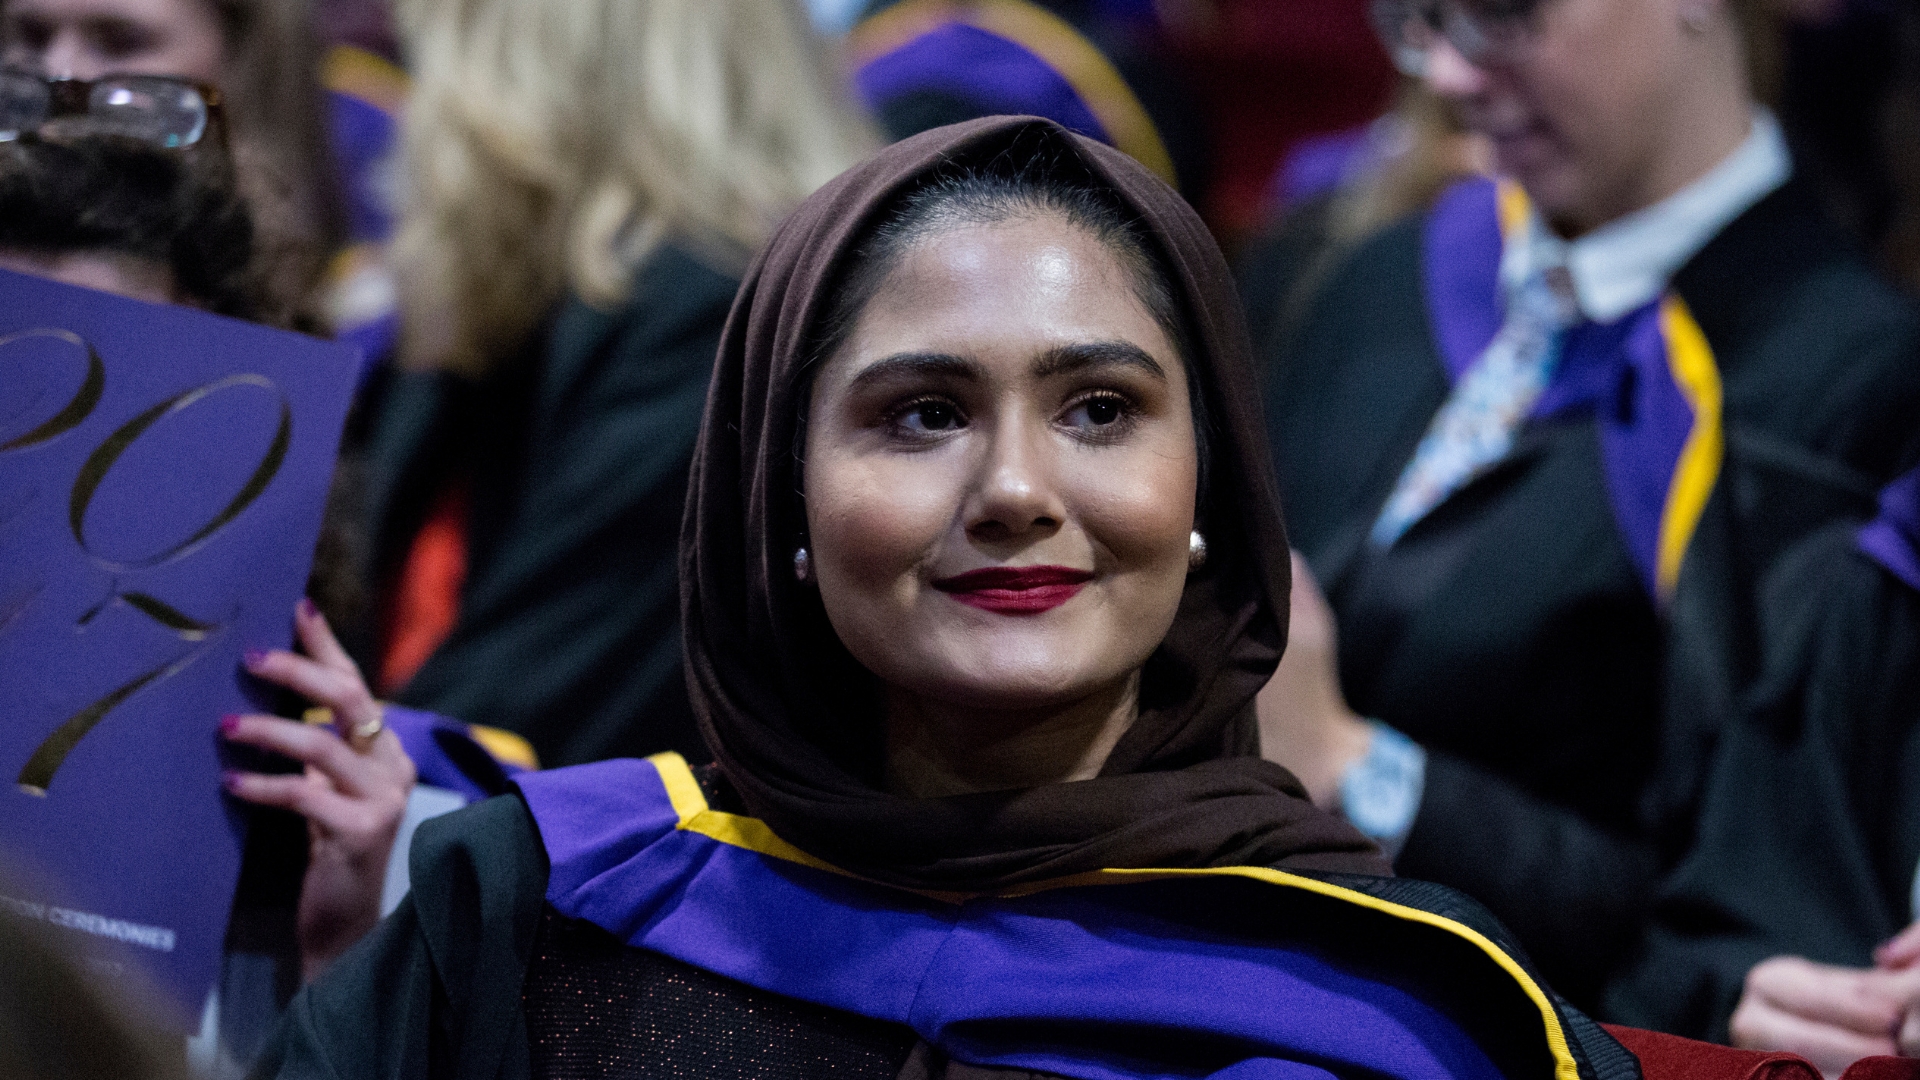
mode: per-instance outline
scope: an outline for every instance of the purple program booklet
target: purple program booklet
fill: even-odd
[[[221,789],[220,718],[265,707],[271,695],[239,667],[244,650],[288,645],[293,607],[304,589],[359,358],[343,346],[189,309],[155,305],[0,271],[0,879],[0,906],[69,940],[98,972],[130,971],[178,1007],[170,1023],[192,1025],[216,978],[241,855],[243,814]]]

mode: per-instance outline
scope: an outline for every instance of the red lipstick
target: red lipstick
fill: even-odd
[[[1093,576],[1093,572],[1058,566],[1024,566],[1020,567],[988,567],[932,582],[933,587],[947,593],[956,601],[984,610],[1011,615],[1043,613],[1071,600]]]

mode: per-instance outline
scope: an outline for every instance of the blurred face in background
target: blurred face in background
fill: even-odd
[[[1397,5],[1395,17],[1406,20],[1421,38],[1411,52],[1429,88],[1457,106],[1467,126],[1489,139],[1497,172],[1519,181],[1547,219],[1572,236],[1658,201],[1688,183],[1734,148],[1745,132],[1745,113],[1737,115],[1739,130],[1702,137],[1700,120],[1687,113],[1703,109],[1719,119],[1736,100],[1749,110],[1738,28],[1720,0],[1447,0]]]
[[[0,40],[4,40],[5,63],[51,76],[90,79],[113,73],[165,74],[217,85],[227,58],[220,16],[211,0],[0,0]]]

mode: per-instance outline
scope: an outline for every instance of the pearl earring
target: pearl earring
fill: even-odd
[[[812,581],[813,571],[810,554],[804,546],[796,549],[793,559],[794,574],[797,581],[804,583]]]
[[[1208,548],[1206,539],[1201,532],[1196,529],[1190,533],[1188,558],[1190,570],[1198,569],[1204,565],[1208,556]]]

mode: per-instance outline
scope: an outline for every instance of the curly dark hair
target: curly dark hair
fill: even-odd
[[[30,139],[0,145],[0,248],[37,254],[96,252],[135,256],[169,267],[182,300],[221,314],[258,320],[265,311],[254,251],[254,227],[247,205],[235,188],[230,171],[210,156],[161,149],[136,141],[102,136],[60,141]]]

